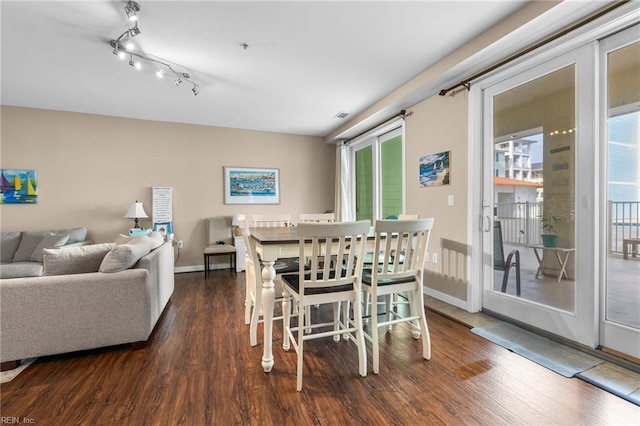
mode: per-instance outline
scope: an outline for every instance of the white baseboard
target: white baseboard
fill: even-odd
[[[174,267],[174,273],[186,273],[193,272],[204,271],[204,265],[194,265],[190,266]],[[209,270],[226,269],[230,269],[230,266],[227,264],[212,264]]]
[[[438,291],[424,286],[424,294],[464,310],[468,312],[472,312],[470,309],[468,302],[451,296],[447,294]]]

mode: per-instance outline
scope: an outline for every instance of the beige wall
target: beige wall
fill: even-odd
[[[204,219],[210,216],[223,215],[291,212],[295,217],[302,212],[321,212],[334,207],[335,148],[316,137],[129,119],[104,116],[2,106],[1,115],[0,168],[36,169],[38,173],[38,205],[0,205],[0,224],[2,231],[19,230],[39,230],[77,226],[88,226],[90,238],[97,242],[113,241],[118,233],[126,233],[134,222],[123,217],[131,203],[136,200],[143,202],[148,215],[152,214],[151,188],[155,186],[173,186],[174,231],[176,238],[184,241],[177,267],[202,266],[202,251],[206,244]],[[277,205],[225,205],[223,201],[223,166],[267,167],[280,169],[281,204]],[[151,219],[141,220],[141,226],[151,227]]]

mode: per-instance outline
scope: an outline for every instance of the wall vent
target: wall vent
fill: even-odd
[[[335,118],[343,119],[347,117],[350,114],[343,112],[338,112],[335,116]]]

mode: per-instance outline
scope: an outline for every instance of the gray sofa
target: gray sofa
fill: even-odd
[[[138,258],[130,257],[131,253],[140,254],[133,244],[117,240],[115,244],[99,244],[80,247],[44,250],[44,270],[42,276],[0,279],[0,360],[3,370],[14,367],[22,359],[129,343],[142,343],[148,340],[174,290],[174,263],[173,248],[170,243],[163,243],[158,247]],[[78,269],[66,273],[52,260],[47,267],[47,255],[63,259],[76,251],[82,251],[88,260]],[[127,252],[126,264],[114,268],[114,256],[122,256],[123,250]],[[90,269],[110,272],[81,272],[91,262]],[[98,249],[103,253],[97,258],[94,254]]]

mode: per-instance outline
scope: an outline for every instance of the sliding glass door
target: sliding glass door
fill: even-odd
[[[484,201],[486,227],[483,234],[484,251],[493,255],[485,267],[485,284],[483,292],[483,308],[575,340],[578,332],[576,301],[577,278],[588,279],[576,266],[576,258],[581,255],[581,248],[576,242],[577,152],[582,141],[577,137],[577,114],[576,93],[578,58],[577,54],[567,54],[501,81],[485,90],[486,166]]]
[[[377,219],[395,216],[404,212],[404,149],[402,128],[397,125],[391,129],[384,129],[352,144],[354,171],[354,203],[356,220],[369,219],[372,223]]]
[[[601,47],[601,91],[604,96],[601,123],[603,129],[602,158],[606,159],[603,165],[601,200],[602,210],[606,212],[600,224],[603,243],[600,248],[602,263],[601,288],[602,300],[600,338],[602,346],[616,352],[640,358],[640,254],[636,254],[640,248],[640,39],[638,26],[603,40]]]
[[[474,268],[482,276],[482,284],[472,295],[474,306],[594,348],[602,348],[620,356],[640,359],[640,28],[632,12],[620,12],[620,16],[584,31],[577,41],[569,40],[488,77],[471,89],[482,118],[475,131],[483,141],[481,153],[475,155],[482,164],[482,186],[476,201],[478,230],[474,238],[484,255],[475,260]]]

